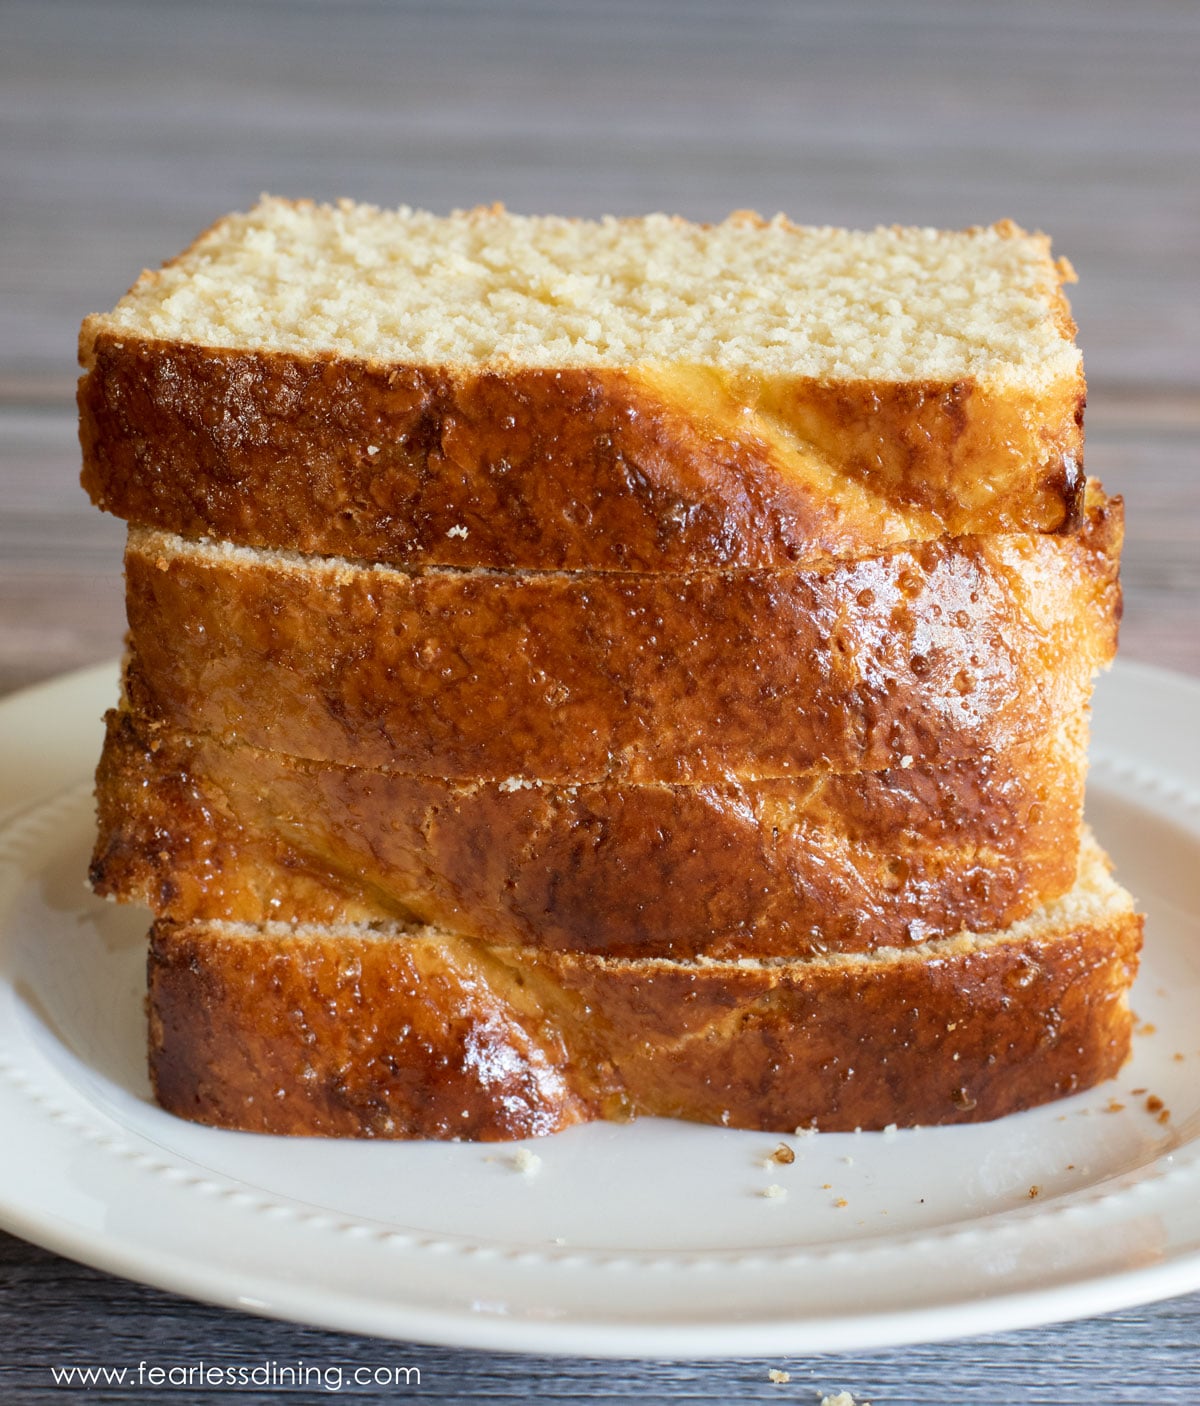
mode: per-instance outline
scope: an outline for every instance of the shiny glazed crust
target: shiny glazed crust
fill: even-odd
[[[312,763],[147,725],[126,712],[112,712],[97,781],[99,833],[90,876],[97,893],[149,905],[160,919],[326,922],[406,918],[497,943],[635,957],[763,957],[902,946],[948,933],[1004,927],[1070,888],[1076,875],[1086,761],[1085,719],[1075,716],[1055,734],[939,770],[922,764],[886,772],[688,786],[603,783],[576,787],[453,782]]]
[[[189,535],[392,563],[539,569],[696,570],[789,565],[831,555],[864,555],[904,542],[951,534],[1063,530],[1075,524],[1082,505],[1083,372],[1039,393],[984,386],[971,381],[894,383],[757,377],[700,367],[492,369],[389,365],[325,356],[220,350],[100,331],[103,319],[88,319],[81,337],[80,425],[84,486],[98,506],[129,520]]]
[[[827,1130],[988,1120],[1084,1088],[1114,1074],[1128,1054],[1131,1023],[1125,997],[1136,970],[1142,925],[1126,896],[1110,882],[1108,898],[1074,908],[1069,900],[1002,934],[980,940],[954,939],[902,954],[773,964],[621,962],[563,953],[511,954],[441,932],[155,924],[150,953],[151,1070],[158,1099],[168,1110],[200,1122],[261,1132],[342,1136],[498,1139],[544,1134],[587,1119],[647,1114],[783,1132],[814,1123]]]
[[[126,685],[137,712],[179,727],[317,760],[439,777],[502,780],[515,776],[576,784],[606,779],[695,782],[736,775],[785,776],[817,770],[852,771],[902,765],[905,756],[943,765],[1047,732],[1083,708],[1094,672],[1113,657],[1119,613],[1120,502],[1094,494],[1079,534],[949,538],[820,568],[694,575],[405,572],[192,544],[171,536],[132,529],[125,562],[132,662]]]

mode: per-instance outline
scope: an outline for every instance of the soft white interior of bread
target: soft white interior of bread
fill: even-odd
[[[172,532],[130,523],[127,535],[128,551],[142,557],[168,561],[181,558],[210,567],[265,570],[327,581],[348,580],[365,572],[385,578],[500,576],[520,580],[527,578],[577,580],[581,573],[557,569],[522,569],[519,573],[503,567],[469,567],[426,565],[411,568],[364,559],[303,553],[288,549],[243,546],[219,538],[187,538]],[[836,571],[850,557],[826,557],[780,570],[815,575]],[[656,576],[693,576],[699,573],[665,572]],[[609,572],[604,574],[616,580],[621,572]],[[639,577],[646,573],[627,573]]]
[[[1049,241],[1008,224],[962,232],[893,227],[864,232],[794,226],[780,216],[766,223],[743,212],[709,228],[660,214],[632,220],[579,221],[480,209],[444,218],[406,208],[390,211],[344,202],[331,206],[264,198],[251,212],[225,217],[170,266],[145,274],[111,314],[88,321],[83,342],[104,330],[218,348],[341,355],[388,363],[458,366],[491,362],[541,367],[699,365],[766,375],[893,382],[961,379],[1035,389],[1078,374],[1079,361],[1057,291],[1067,271],[1050,260]]]
[[[1031,916],[1000,930],[984,933],[966,932],[906,948],[880,948],[868,953],[826,953],[803,958],[727,959],[649,959],[582,956],[576,960],[616,971],[633,968],[648,975],[659,969],[691,969],[712,972],[774,968],[886,968],[899,963],[922,962],[981,951],[1004,944],[1033,942],[1047,947],[1081,929],[1103,925],[1134,911],[1132,897],[1111,878],[1108,860],[1089,830],[1083,832],[1077,882],[1068,893],[1036,910]],[[476,945],[461,937],[429,927],[388,923],[322,925],[275,923],[256,925],[212,920],[179,925],[190,933],[216,940],[295,940],[299,941],[422,940],[443,943]]]

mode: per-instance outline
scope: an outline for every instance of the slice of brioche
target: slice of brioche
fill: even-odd
[[[126,687],[139,713],[180,727],[316,760],[446,778],[562,781],[696,781],[896,767],[912,756],[940,766],[1047,732],[1085,706],[1094,674],[1114,653],[1119,612],[1120,504],[1095,491],[1079,534],[947,538],[869,558],[786,571],[691,575],[590,573],[411,572],[187,540],[148,529],[131,529],[126,557],[127,606],[133,662]]]
[[[265,200],[248,214],[227,216],[163,269],[145,273],[111,313],[87,318],[80,333],[83,482],[97,503],[123,517],[191,535],[414,565],[684,570],[780,564],[863,552],[944,533],[1057,530],[1072,522],[1082,500],[1083,369],[1061,284],[1074,275],[1050,257],[1049,241],[1007,223],[958,233],[895,228],[863,232],[806,228],[741,214],[713,227],[662,217],[594,222],[512,216],[495,207],[439,219],[420,212]]]
[[[127,712],[112,712],[97,778],[99,829],[90,878],[100,894],[145,903],[161,918],[325,922],[405,917],[492,942],[631,957],[756,957],[909,945],[943,934],[1005,926],[1070,888],[1075,879],[1086,767],[1086,719],[1076,714],[1051,734],[941,769],[920,763],[886,772],[692,785],[614,783],[579,786],[447,781],[309,762],[149,725]]]
[[[910,949],[781,961],[628,961],[565,953],[512,953],[431,928],[156,923],[152,931],[149,969],[151,1070],[158,1100],[172,1113],[217,1126],[273,1133],[406,1138],[507,1139],[547,1133],[589,1119],[647,1114],[783,1132],[814,1124],[826,1131],[985,1120],[1074,1092],[1115,1074],[1128,1054],[1131,1022],[1126,996],[1138,962],[1142,923],[1089,836],[1072,892],[1004,931],[951,938]]]

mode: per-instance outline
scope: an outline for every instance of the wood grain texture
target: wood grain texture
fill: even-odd
[[[142,267],[180,249],[218,213],[251,201],[261,190],[448,208],[500,198],[517,210],[624,214],[660,207],[707,219],[739,206],[784,211],[807,223],[972,225],[1004,215],[1051,232],[1082,274],[1074,297],[1092,382],[1195,384],[1200,374],[1200,270],[1194,257],[1200,190],[1194,170],[1200,123],[1195,81],[1200,9],[1171,0],[1067,0],[1009,5],[765,0],[612,0],[596,5],[545,0],[314,3],[121,0],[8,0],[0,67],[0,118],[5,122],[5,257],[0,274],[0,370],[29,384],[62,386],[69,378],[79,311],[107,308]]]
[[[219,212],[250,203],[260,190],[451,207],[500,197],[516,210],[593,214],[664,208],[705,219],[748,204],[810,222],[972,224],[1005,215],[1050,230],[1082,276],[1072,293],[1089,371],[1087,469],[1127,499],[1123,655],[1200,675],[1200,196],[1195,154],[1200,138],[1200,8],[1170,0],[1055,0],[999,6],[823,0],[608,0],[604,3],[260,0],[7,0],[0,46],[0,221],[0,692],[119,652],[121,526],[93,511],[80,491],[72,405],[75,331],[83,313],[109,306],[142,267],[177,251]],[[847,1389],[879,1406],[1194,1404],[1200,1395],[1200,1295],[1101,1319],[962,1343],[805,1361],[634,1364],[503,1356],[371,1342],[207,1308],[89,1270],[0,1235],[0,1395],[21,1404],[60,1401],[47,1365],[70,1360],[288,1360],[419,1365],[422,1399],[438,1401],[817,1401],[821,1390]],[[87,1393],[89,1402],[135,1400],[123,1391]],[[787,1387],[767,1380],[770,1366],[791,1371]],[[176,1390],[178,1404],[216,1399]],[[397,1399],[368,1389],[356,1401]]]

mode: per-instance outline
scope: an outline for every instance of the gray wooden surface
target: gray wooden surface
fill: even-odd
[[[75,331],[82,313],[109,305],[143,266],[172,253],[221,211],[250,202],[260,190],[450,207],[501,198],[515,209],[590,214],[665,208],[704,218],[746,205],[812,222],[972,224],[1005,215],[1051,231],[1083,280],[1073,295],[1089,370],[1088,467],[1128,502],[1124,654],[1200,675],[1200,7],[1182,0],[1058,0],[1006,3],[741,0],[444,3],[0,0],[0,692],[118,652],[120,635],[119,526],[90,510],[77,488],[71,401]],[[819,1390],[846,1389],[880,1403],[1200,1403],[1200,1295],[1092,1321],[962,1343],[805,1362],[603,1363],[494,1356],[370,1342],[207,1308],[84,1269],[0,1235],[0,1399],[32,1403],[60,1399],[47,1367],[66,1360],[291,1360],[419,1366],[425,1400],[817,1401]],[[136,1399],[132,1391],[90,1392],[87,1401]],[[788,1386],[768,1382],[771,1365],[791,1371]]]

